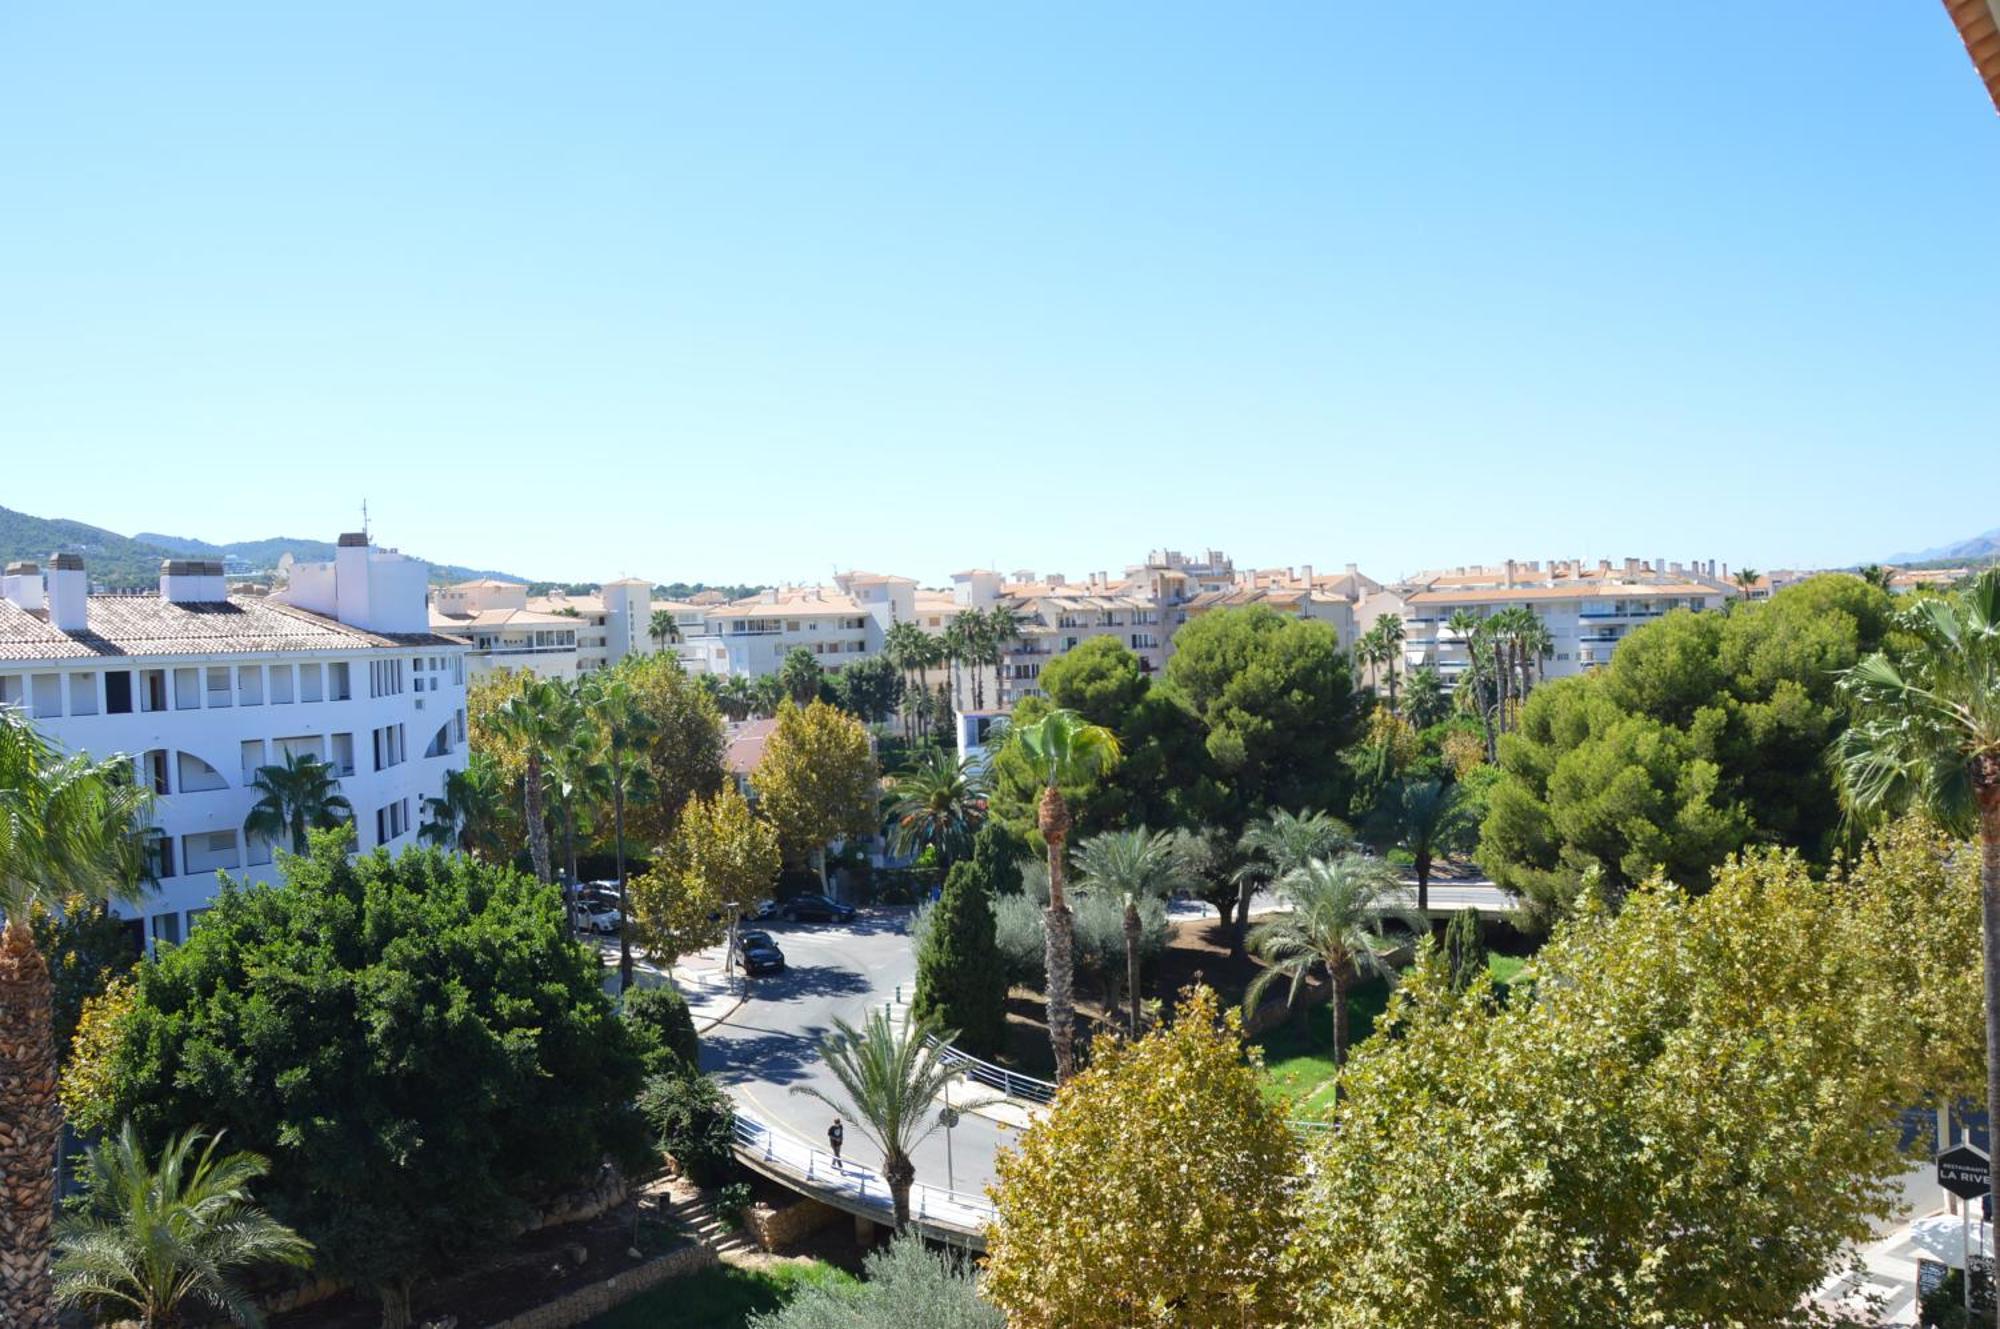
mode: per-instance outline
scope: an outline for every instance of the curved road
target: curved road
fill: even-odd
[[[702,1065],[757,1119],[824,1149],[833,1111],[818,1100],[791,1090],[808,1085],[841,1102],[845,1097],[818,1053],[819,1041],[833,1033],[836,1018],[854,1024],[895,997],[898,984],[908,999],[916,965],[906,933],[908,911],[870,911],[848,925],[762,923],[786,953],[787,971],[748,980],[748,997],[732,1014],[702,1034]],[[936,1131],[913,1154],[920,1183],[978,1196],[993,1178],[994,1152],[1016,1132],[987,1118],[965,1113],[950,1134],[951,1166],[948,1170],[946,1132]],[[882,1158],[849,1118],[844,1156],[872,1171],[879,1171]]]

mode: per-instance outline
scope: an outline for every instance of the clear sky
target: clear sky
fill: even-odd
[[[422,4],[16,4],[0,9],[0,506],[223,541],[353,528],[365,496],[380,540],[434,558],[560,578],[813,579],[850,565],[939,581],[963,566],[1114,571],[1152,547],[1222,547],[1244,564],[1357,563],[1379,576],[1503,556],[1709,557],[1765,567],[1860,560],[2000,527],[2000,124],[1937,0],[1223,4]]]

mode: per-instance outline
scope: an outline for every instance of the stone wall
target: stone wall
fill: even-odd
[[[778,1208],[761,1202],[753,1206],[745,1213],[746,1225],[761,1247],[771,1253],[784,1253],[808,1236],[841,1219],[844,1212],[811,1197],[801,1197]]]
[[[543,1305],[485,1327],[489,1329],[570,1329],[609,1311],[668,1280],[699,1271],[717,1263],[712,1249],[694,1242],[600,1282],[580,1288]]]

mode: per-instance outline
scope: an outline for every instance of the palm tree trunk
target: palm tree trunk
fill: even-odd
[[[1135,1041],[1141,1036],[1139,972],[1139,947],[1141,924],[1136,899],[1128,898],[1126,902],[1123,925],[1130,1017],[1131,1036]]]
[[[56,1160],[60,1125],[51,1011],[53,991],[50,972],[25,918],[10,918],[0,936],[0,1323],[11,1329],[53,1329],[57,1322],[50,1265]]]
[[[1987,1102],[1989,1122],[2000,1123],[2000,758],[1984,757],[1974,778],[1979,805],[1980,830],[1984,988],[1987,1053]],[[2000,1179],[1989,1187],[1996,1218],[2000,1218]]]
[[[1071,820],[1061,791],[1052,784],[1046,788],[1040,803],[1039,823],[1047,845],[1050,888],[1050,901],[1045,913],[1046,1010],[1058,1084],[1067,1081],[1073,1073],[1074,1000],[1073,991],[1073,918],[1064,898],[1064,844]]]
[[[1332,988],[1332,1027],[1334,1060],[1336,1069],[1343,1065],[1349,1038],[1348,987],[1349,979],[1344,967],[1328,969]]]
[[[542,763],[539,755],[531,752],[527,758],[526,771],[525,807],[528,824],[527,829],[532,864],[537,879],[545,885],[552,880],[547,830],[544,817],[542,778]]]
[[[910,1196],[915,1177],[915,1170],[912,1161],[902,1152],[894,1152],[884,1158],[884,1176],[891,1190],[895,1226],[898,1233],[907,1230],[910,1220]]]
[[[411,1322],[411,1302],[412,1284],[410,1279],[403,1278],[377,1287],[377,1293],[382,1305],[381,1329],[407,1329]]]
[[[614,782],[615,856],[617,873],[620,916],[620,993],[630,990],[633,982],[633,962],[628,921],[628,910],[624,838],[624,788],[622,778]]]
[[[576,820],[574,808],[566,801],[564,805],[564,819],[567,867],[567,881],[563,890],[565,910],[565,933],[571,940],[575,938],[575,912],[578,884],[578,864],[575,837],[575,826]]]
[[[1427,924],[1429,923],[1428,886],[1433,861],[1431,852],[1427,849],[1413,855],[1418,888],[1417,903],[1418,912],[1424,916]]]

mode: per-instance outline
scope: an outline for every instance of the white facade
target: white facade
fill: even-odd
[[[1716,610],[1741,593],[1716,574],[1714,562],[1689,566],[1629,559],[1615,568],[1607,559],[1591,568],[1580,561],[1510,562],[1491,568],[1462,568],[1417,579],[1404,597],[1404,669],[1435,666],[1448,682],[1462,674],[1469,664],[1466,636],[1448,625],[1461,610],[1480,620],[1515,606],[1527,607],[1545,625],[1554,645],[1540,665],[1544,677],[1563,677],[1590,671],[1609,663],[1619,642],[1634,629],[1676,610]]]
[[[460,583],[439,589],[432,597],[427,617],[428,630],[460,640],[467,649],[466,669],[473,678],[501,668],[525,670],[544,678],[573,680],[580,671],[580,617],[530,609],[525,584],[488,579]]]
[[[61,556],[48,575],[28,564],[9,568],[0,595],[0,704],[17,705],[59,750],[133,757],[141,783],[155,791],[153,864],[158,887],[119,914],[144,921],[147,936],[179,941],[215,892],[217,870],[257,881],[273,878],[272,847],[242,828],[257,796],[248,788],[258,766],[280,763],[287,753],[309,753],[331,764],[354,811],[358,849],[414,844],[424,798],[441,794],[446,773],[466,764],[464,645],[424,631],[424,565],[344,536],[335,563],[296,566],[290,586],[268,597],[227,595],[219,563],[173,561],[162,572],[163,595],[88,595],[76,619],[58,578],[75,556]]]

